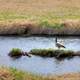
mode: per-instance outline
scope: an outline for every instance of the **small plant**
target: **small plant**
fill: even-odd
[[[22,51],[21,50],[17,48],[14,48],[9,52],[9,56],[12,57],[21,57],[22,55]]]

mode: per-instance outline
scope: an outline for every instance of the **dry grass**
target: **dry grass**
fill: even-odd
[[[54,79],[53,78],[53,77],[49,79],[51,80],[80,80],[80,73],[68,73],[70,74],[66,74],[58,76],[54,76]]]
[[[39,26],[44,27],[53,27],[53,28],[55,27],[60,28],[64,26],[65,27],[62,32],[60,29],[58,32],[56,31],[58,33],[59,31],[59,34],[63,32],[63,33],[74,34],[72,33],[80,34],[80,0],[74,0],[76,1],[72,0],[0,0],[0,33],[5,34],[7,34],[10,30],[10,34],[11,34],[15,33],[16,35],[16,29],[17,31],[18,29],[17,33],[21,33],[20,34],[24,33],[24,29],[23,28],[25,26],[36,26],[41,27]],[[41,34],[42,28],[41,31],[37,31],[40,29],[36,30],[38,29],[35,30],[35,28],[33,32],[40,32]],[[17,28],[18,25],[19,27],[22,29]],[[45,34],[45,32],[43,29],[43,33]],[[31,23],[35,23],[34,25]],[[50,32],[52,35],[52,31]],[[21,27],[19,26],[23,26],[23,27]],[[55,30],[53,31],[54,33],[55,31]],[[28,24],[30,23],[31,25]],[[48,29],[47,31],[49,32]],[[16,27],[14,27],[15,25]],[[71,20],[73,21],[70,21]]]
[[[80,73],[71,73],[62,75],[58,75],[57,77],[57,75],[53,76],[51,75],[43,77],[43,76],[34,75],[30,73],[26,73],[21,71],[19,71],[15,69],[9,68],[11,69],[7,68],[0,68],[0,80],[80,80]]]
[[[0,18],[1,20],[6,19],[23,19],[34,20],[32,21],[37,20],[35,21],[40,20],[46,19],[45,20],[49,19],[47,20],[58,19],[67,19],[65,18],[69,19],[72,18],[70,19],[76,18],[74,19],[79,18],[80,18],[80,13],[79,15],[80,11],[80,0],[74,0],[76,1],[72,0],[0,0]]]
[[[0,68],[0,80],[13,80],[14,78],[9,70],[10,69]]]

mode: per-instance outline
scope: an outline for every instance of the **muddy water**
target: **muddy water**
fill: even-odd
[[[28,71],[37,74],[35,73],[42,74],[61,74],[71,72],[80,72],[80,57],[75,57],[71,59],[65,59],[60,61],[54,58],[43,58],[35,56],[33,56],[30,58],[26,57],[22,57],[18,59],[15,60],[10,58],[9,56],[8,58],[8,55],[9,51],[13,48],[19,48],[25,51],[29,51],[34,48],[56,48],[55,45],[55,38],[53,37],[49,38],[43,37],[27,37],[29,38],[21,37],[0,37],[0,65],[3,66],[7,66],[19,69],[24,71]],[[70,38],[66,37],[68,38],[58,38],[58,42],[62,42],[66,47],[66,49],[68,49],[76,51],[80,50],[80,38],[68,37]]]

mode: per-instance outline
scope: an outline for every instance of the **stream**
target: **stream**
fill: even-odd
[[[23,50],[23,51],[27,51],[27,52],[31,50],[32,49],[36,48],[39,49],[37,48],[41,49],[56,48],[55,45],[55,37],[0,37],[0,64],[1,66],[5,66],[19,69],[20,70],[27,71],[31,72],[35,74],[39,74],[43,75],[44,73],[44,75],[53,74],[62,74],[72,72],[80,72],[80,57],[74,57],[70,59],[66,59],[62,60],[61,61],[54,58],[44,58],[37,56],[33,56],[33,54],[31,58],[30,58],[26,56],[22,56],[21,58],[17,59],[13,59],[8,56],[9,51],[13,48],[19,48]],[[58,43],[59,42],[63,43],[66,47],[66,49],[77,51],[79,51],[80,49],[80,38],[78,37],[59,37],[58,39]]]

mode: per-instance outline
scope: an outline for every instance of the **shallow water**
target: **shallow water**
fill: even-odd
[[[0,65],[5,66],[7,66],[19,69],[24,71],[28,71],[34,73],[43,74],[47,75],[45,74],[61,74],[71,72],[80,72],[80,57],[75,57],[71,59],[65,59],[61,61],[58,60],[54,58],[43,58],[35,56],[33,56],[30,58],[29,58],[25,56],[15,60],[10,58],[8,55],[9,51],[13,48],[19,48],[23,50],[24,51],[30,51],[31,49],[38,48],[56,48],[55,45],[55,38],[53,37],[49,38],[43,37],[27,37],[29,38],[21,37],[0,37]],[[65,38],[58,38],[58,42],[63,42],[63,43],[66,47],[66,49],[68,49],[76,51],[80,50],[80,38],[74,37],[76,38],[72,37],[67,38],[69,37]]]

